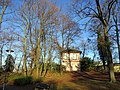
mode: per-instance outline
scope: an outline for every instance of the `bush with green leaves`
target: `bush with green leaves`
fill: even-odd
[[[92,58],[86,57],[85,57],[81,59],[81,71],[89,71],[94,70],[95,66],[95,64],[93,60],[90,59]]]
[[[0,68],[0,74],[4,73],[3,72],[3,68]]]
[[[15,61],[14,60],[13,56],[10,54],[8,54],[8,55],[5,62],[5,66],[4,67],[6,72],[13,72],[14,68]]]
[[[60,64],[56,63],[53,63],[52,66],[52,71],[60,72]],[[62,70],[65,71],[65,67],[66,66],[62,65]]]
[[[33,83],[39,83],[43,82],[43,77],[39,77],[41,78],[35,79],[34,78]]]
[[[33,82],[33,78],[30,76],[26,76],[28,77],[21,77],[14,80],[14,84],[17,85],[26,85],[34,83]]]

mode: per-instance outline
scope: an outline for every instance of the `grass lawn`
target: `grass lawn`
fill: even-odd
[[[120,90],[120,73],[116,73],[117,82],[115,83],[110,83],[109,80],[108,75],[107,73],[93,72],[79,72],[81,73],[75,72],[65,72],[67,73],[63,73],[61,76],[59,73],[48,73],[44,79],[43,78],[43,82],[49,84],[51,88],[51,90]],[[18,86],[12,85],[7,85],[6,90],[34,90],[35,85]],[[0,85],[0,90],[2,90],[2,85]]]
[[[62,73],[64,74],[60,76],[60,74],[54,74],[56,73],[51,74],[48,74],[44,81],[47,83],[51,84],[52,83],[53,83],[53,87],[56,88],[51,90],[120,90],[120,81],[119,83],[120,78],[120,74],[116,74],[116,77],[118,81],[115,83],[114,84],[109,82],[108,74],[107,73],[93,72],[82,72],[78,73],[76,72],[72,72],[70,73]]]

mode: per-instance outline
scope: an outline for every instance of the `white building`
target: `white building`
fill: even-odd
[[[80,70],[80,57],[81,51],[73,49],[67,49],[62,51],[61,52],[61,56],[62,64],[65,68],[65,71],[76,71]]]

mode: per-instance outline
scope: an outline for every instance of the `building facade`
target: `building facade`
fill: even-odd
[[[81,51],[73,49],[67,49],[62,51],[61,52],[61,56],[62,64],[64,68],[64,71],[76,71],[80,70],[80,57]]]

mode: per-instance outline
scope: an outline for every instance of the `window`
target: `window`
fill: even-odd
[[[77,59],[77,54],[76,53],[72,53],[71,52],[70,59]]]
[[[64,59],[68,60],[69,59],[74,60],[72,59],[76,60],[77,58],[77,54],[76,53],[72,53],[68,54],[69,53],[64,53],[63,56]]]
[[[68,53],[64,53],[63,56],[64,59],[69,59],[69,57]]]

